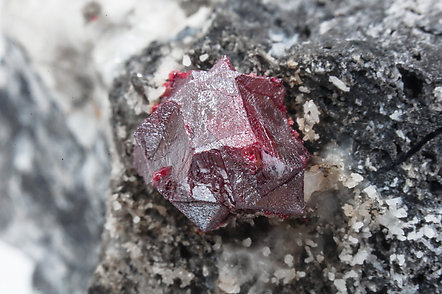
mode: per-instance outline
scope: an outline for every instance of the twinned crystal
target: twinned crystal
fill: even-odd
[[[276,214],[282,217],[302,214],[304,210],[303,189],[303,179],[305,165],[309,158],[309,154],[290,125],[283,102],[285,91],[281,79],[242,74],[236,71],[231,65],[228,57],[224,57],[208,71],[192,71],[185,73],[171,73],[160,103],[136,131],[134,135],[137,143],[134,153],[134,165],[139,174],[143,176],[146,183],[157,188],[159,192],[203,231],[214,230],[224,222],[230,213],[241,211],[260,212],[267,214]]]

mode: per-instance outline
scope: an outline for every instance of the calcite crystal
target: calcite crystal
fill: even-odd
[[[146,183],[157,188],[159,192],[203,231],[214,230],[224,222],[230,213],[241,211],[260,212],[267,214],[276,214],[282,217],[302,214],[304,210],[303,189],[304,170],[309,154],[290,125],[283,102],[285,91],[281,79],[242,74],[236,71],[231,65],[228,57],[224,57],[208,71],[192,71],[185,73],[174,72],[170,74],[161,102],[134,133],[137,144],[134,151],[134,165],[139,174],[143,176]]]

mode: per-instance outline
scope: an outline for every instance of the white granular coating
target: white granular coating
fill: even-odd
[[[373,199],[374,198],[377,196],[377,191],[375,186],[373,185],[371,185],[369,186],[362,191],[367,194],[368,197]]]
[[[355,222],[353,226],[352,226],[355,231],[357,232],[362,228],[364,224],[361,222],[356,222],[356,224]]]
[[[121,203],[117,201],[114,201],[112,204],[114,210],[117,211],[121,209],[122,207]]]
[[[345,274],[345,277],[346,279],[351,278],[357,278],[358,276],[358,274],[353,270],[351,270]]]
[[[299,91],[303,93],[308,93],[306,94],[310,93],[310,89],[305,86],[300,86],[298,89]]]
[[[341,80],[335,76],[330,76],[329,78],[329,82],[330,82],[334,85],[339,89],[345,92],[349,92],[350,90],[350,88]]]
[[[206,61],[209,57],[210,56],[206,53],[204,54],[203,54],[199,56],[199,60],[202,62]]]
[[[401,117],[403,113],[402,112],[401,110],[396,110],[389,116],[392,120],[397,121],[402,121]]]
[[[405,263],[405,256],[403,254],[399,254],[396,256],[396,260],[398,261],[399,266],[403,266]]]
[[[285,255],[284,259],[284,263],[288,265],[290,267],[294,266],[293,265],[293,263],[294,257],[290,254],[286,254],[288,255]]]
[[[352,261],[352,265],[360,264],[361,265],[365,262],[369,254],[369,252],[363,249],[360,249],[356,255],[354,257]]]
[[[441,222],[441,216],[439,215],[440,216],[430,215],[426,215],[428,216],[424,216],[426,217],[424,218],[426,222],[439,223]]]
[[[316,134],[313,127],[320,122],[320,117],[319,119],[320,112],[317,106],[312,99],[304,103],[303,108],[304,113],[304,117],[298,117],[296,120],[300,130],[302,131],[304,135],[303,140],[310,141],[314,141],[319,139],[319,134]]]
[[[432,227],[427,225],[425,226],[421,229],[421,230],[426,237],[430,239],[436,237],[436,233]]]
[[[276,282],[275,280],[273,281],[277,283],[279,280],[283,280],[283,284],[287,284],[291,281],[296,277],[296,271],[293,269],[278,269],[277,271],[276,269],[274,276],[275,274]]]
[[[242,241],[242,245],[245,247],[250,247],[252,243],[252,242],[251,238],[247,238]]]
[[[334,282],[334,284],[336,288],[338,291],[338,293],[347,293],[346,282],[344,279],[335,279]]]
[[[204,277],[207,277],[209,274],[209,270],[207,266],[205,264],[202,269],[202,273]]]
[[[305,244],[311,247],[317,247],[317,243],[316,243],[309,239],[308,238],[305,242]]]
[[[416,254],[417,259],[418,258],[422,258],[424,254],[422,251],[417,251]]]
[[[356,244],[360,241],[358,239],[353,237],[354,236],[349,236],[348,240],[350,240],[348,241],[354,244]]]
[[[184,55],[182,60],[182,64],[187,67],[188,67],[192,64],[191,61],[190,57],[188,55]]]
[[[344,214],[348,217],[352,216],[354,209],[352,205],[346,203],[342,208],[344,210]]]
[[[268,256],[270,255],[271,251],[269,247],[265,246],[262,250],[262,254],[267,257]]]
[[[357,173],[351,173],[349,178],[343,183],[344,186],[348,188],[352,188],[356,187],[359,183],[363,181],[364,178],[359,174]]]
[[[239,293],[241,289],[240,285],[238,282],[237,276],[235,275],[235,271],[226,266],[220,269],[218,284],[218,287],[222,290],[227,293]]]

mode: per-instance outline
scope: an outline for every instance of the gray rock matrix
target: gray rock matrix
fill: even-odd
[[[84,186],[80,168],[85,156],[103,157],[102,175],[109,177],[106,145],[100,150],[86,152],[63,127],[63,120],[54,108],[50,117],[38,103],[38,79],[24,69],[9,67],[21,83],[19,87],[0,89],[1,166],[0,231],[11,242],[30,252],[35,247],[39,247],[38,268],[34,279],[44,293],[68,293],[85,290],[90,294],[115,293],[441,293],[441,206],[442,60],[442,8],[439,1],[426,0],[418,1],[264,1],[202,1],[180,1],[188,16],[195,14],[201,4],[213,9],[205,28],[199,31],[184,29],[172,40],[157,40],[127,61],[124,73],[115,80],[109,95],[113,140],[110,144],[113,172],[108,195],[95,196],[96,191]],[[152,80],[173,50],[181,50],[191,65],[180,70],[198,69],[207,70],[223,55],[228,55],[237,71],[282,78],[287,91],[285,105],[314,157],[309,166],[315,191],[308,200],[306,217],[281,220],[262,216],[236,216],[225,226],[211,233],[202,233],[157,192],[145,186],[132,165],[133,132],[147,115],[140,107],[151,106],[157,97],[147,97],[146,89],[154,87]],[[28,144],[39,151],[33,171],[11,161],[18,147]],[[24,213],[34,220],[34,226],[19,225],[17,213]],[[68,163],[55,157],[66,153],[74,155]],[[75,177],[74,184],[67,185],[63,177]],[[22,201],[12,201],[11,192],[21,196]],[[104,225],[102,219],[104,200],[106,207]],[[32,118],[37,123],[29,123],[27,108]],[[101,251],[96,252],[101,233]],[[8,233],[13,224],[17,234]],[[55,264],[64,270],[53,270]]]

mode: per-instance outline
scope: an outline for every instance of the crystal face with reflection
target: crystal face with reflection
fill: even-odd
[[[303,189],[304,170],[309,154],[289,124],[283,102],[285,91],[281,79],[248,75],[237,72],[231,65],[228,57],[224,57],[208,71],[192,71],[185,73],[171,73],[160,104],[146,120],[139,126],[134,135],[137,143],[134,152],[134,164],[137,171],[145,180],[146,184],[155,186],[159,192],[203,231],[214,230],[226,220],[229,214],[240,211],[259,212],[278,215],[282,217],[302,214],[304,210]]]

